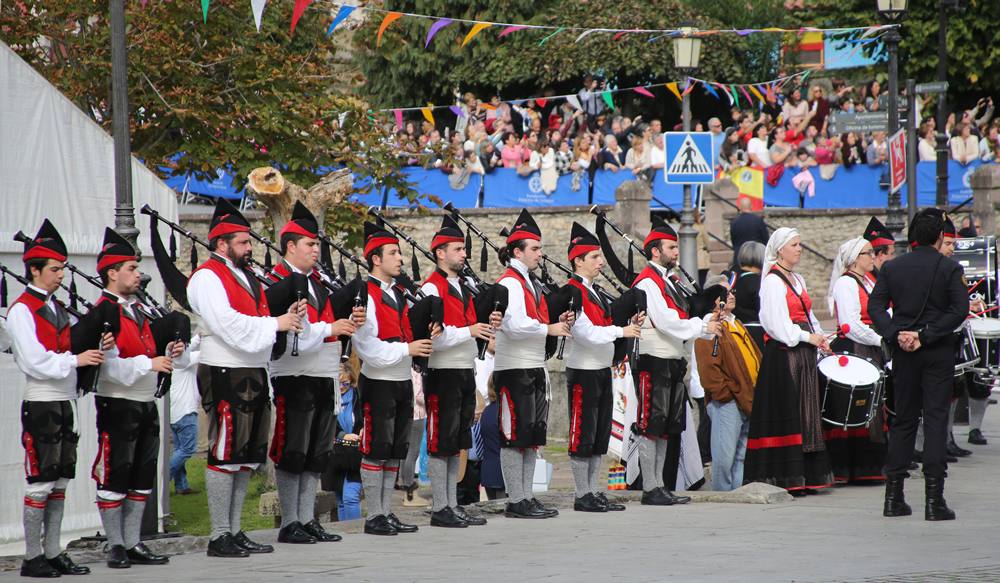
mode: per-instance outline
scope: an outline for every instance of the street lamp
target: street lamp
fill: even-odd
[[[681,217],[681,227],[679,233],[681,254],[680,259],[681,267],[689,273],[697,273],[697,231],[693,228],[694,220],[692,205],[691,185],[683,184],[683,203]],[[674,62],[675,69],[687,77],[693,74],[698,68],[701,50],[701,39],[696,28],[689,26],[682,26],[673,40]],[[685,91],[682,97],[682,123],[683,131],[691,132],[691,116],[689,92]]]
[[[898,50],[901,39],[898,27],[892,27],[886,32],[884,39],[889,54],[888,89],[888,133],[891,138],[899,128],[899,117],[898,98],[899,94],[898,55]],[[901,197],[899,191],[889,193],[886,227],[894,235],[897,251],[906,251],[906,240],[901,236],[904,228],[904,214],[901,204]],[[908,8],[909,0],[876,0],[878,13],[885,22],[895,24],[904,18]],[[908,185],[910,189],[915,185]]]

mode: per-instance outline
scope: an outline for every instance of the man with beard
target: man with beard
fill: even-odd
[[[65,504],[65,492],[69,482],[76,474],[76,456],[79,434],[74,422],[77,396],[77,368],[103,364],[105,355],[98,349],[72,354],[70,337],[70,317],[66,309],[53,295],[63,281],[67,250],[56,228],[46,219],[33,239],[25,243],[23,257],[26,278],[31,282],[9,308],[6,322],[15,363],[24,374],[26,382],[21,409],[21,441],[25,451],[24,464],[26,481],[23,516],[26,551],[20,575],[30,577],[53,577],[88,574],[91,569],[74,563],[60,548],[60,533]],[[114,345],[111,335],[105,333],[101,347],[108,350]]]
[[[651,230],[642,245],[649,263],[632,285],[645,291],[647,299],[647,317],[643,326],[646,331],[640,344],[640,360],[632,370],[638,401],[638,411],[634,429],[639,436],[639,460],[643,483],[642,505],[670,505],[688,503],[690,498],[673,494],[664,479],[674,485],[679,464],[681,435],[686,425],[685,405],[687,392],[684,382],[687,365],[685,358],[690,352],[685,342],[697,338],[710,338],[720,334],[720,323],[689,316],[686,297],[678,287],[672,270],[676,267],[679,255],[676,231],[655,215]],[[664,476],[664,467],[670,468],[668,475]]]
[[[216,557],[246,557],[251,553],[273,553],[273,547],[253,542],[240,528],[240,519],[251,472],[266,460],[270,418],[267,367],[278,331],[302,331],[302,320],[306,315],[306,300],[294,303],[288,313],[272,318],[262,286],[248,267],[248,258],[252,251],[249,222],[227,200],[220,198],[210,224],[209,243],[213,254],[191,275],[187,290],[192,309],[203,320],[200,362],[197,375],[203,406],[209,418],[209,448],[206,472],[206,487],[212,529],[207,554]]]
[[[494,337],[494,327],[500,325],[501,313],[493,312],[490,323],[477,323],[471,293],[462,276],[466,258],[465,239],[459,226],[451,216],[445,215],[440,229],[432,239],[430,248],[436,259],[436,269],[427,279],[421,288],[424,293],[442,298],[444,307],[444,324],[442,333],[433,343],[434,351],[429,360],[423,388],[427,419],[428,472],[432,488],[432,504],[431,525],[443,527],[463,527],[486,524],[485,518],[467,514],[458,503],[457,489],[460,450],[472,448],[471,428],[475,411],[476,399],[475,360],[477,356],[477,339],[488,341]]]
[[[354,335],[354,348],[362,363],[359,385],[361,424],[359,449],[363,455],[360,470],[367,511],[364,533],[376,535],[393,535],[418,531],[417,526],[401,522],[390,509],[396,475],[409,447],[419,447],[419,444],[407,444],[413,413],[412,357],[428,357],[432,351],[432,339],[414,340],[408,316],[407,299],[395,279],[401,275],[403,262],[397,238],[379,226],[366,222],[364,255],[369,269],[367,312],[370,316]]]
[[[337,433],[337,415],[340,409],[339,381],[341,352],[340,336],[350,336],[356,331],[356,322],[364,322],[364,308],[356,308],[352,318],[335,319],[330,293],[320,281],[315,269],[319,254],[319,227],[314,215],[298,200],[290,218],[279,234],[279,246],[285,254],[270,276],[275,282],[304,273],[308,287],[307,306],[309,327],[308,332],[300,335],[297,355],[293,355],[288,347],[280,354],[272,354],[271,375],[276,413],[276,422],[269,455],[275,465],[276,483],[281,512],[281,525],[278,542],[298,544],[340,541],[340,535],[327,532],[315,517],[315,498],[320,475],[328,465]]]
[[[184,342],[173,342],[168,345],[164,356],[157,356],[157,349],[150,323],[150,311],[134,296],[140,289],[139,259],[131,243],[110,228],[105,230],[104,243],[97,259],[97,270],[104,288],[96,309],[109,302],[117,308],[121,328],[115,340],[115,348],[107,354],[95,397],[98,450],[92,474],[97,484],[97,504],[108,541],[107,565],[111,568],[129,568],[132,564],[155,565],[168,563],[168,557],[153,553],[140,540],[142,515],[155,483],[160,440],[159,412],[155,400],[158,373],[171,373],[174,365],[186,366]]]
[[[538,448],[546,444],[548,408],[551,396],[548,376],[545,367],[545,345],[547,336],[569,336],[574,314],[568,311],[560,315],[556,324],[549,324],[548,308],[541,283],[533,274],[542,260],[541,231],[527,210],[523,208],[507,238],[505,248],[501,249],[500,260],[508,266],[497,282],[508,290],[508,306],[496,337],[495,367],[493,377],[499,403],[500,451],[501,468],[509,500],[504,513],[508,517],[537,519],[555,517],[559,512],[554,508],[544,505],[533,496],[532,487]]]

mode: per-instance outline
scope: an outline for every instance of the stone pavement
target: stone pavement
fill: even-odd
[[[881,518],[881,486],[837,488],[818,495],[770,504],[729,504],[708,502],[714,495],[699,493],[695,503],[680,507],[650,508],[631,502],[626,512],[597,515],[572,512],[569,493],[552,493],[541,497],[562,506],[562,515],[550,520],[516,520],[490,514],[488,526],[458,530],[432,529],[419,511],[398,512],[420,523],[420,533],[381,538],[359,534],[359,522],[335,524],[330,528],[347,534],[343,542],[308,546],[281,545],[274,554],[240,559],[209,559],[204,555],[204,537],[186,537],[185,542],[151,543],[150,547],[183,544],[190,553],[173,557],[169,566],[112,571],[99,563],[90,564],[95,573],[87,581],[304,581],[602,581],[790,581],[819,582],[1000,581],[1000,554],[996,549],[1000,513],[995,486],[1000,480],[1000,414],[990,407],[986,423],[990,446],[974,447],[976,454],[952,465],[945,493],[959,520],[934,524],[922,520],[923,481],[908,480],[907,494],[915,516],[893,519]],[[255,532],[254,539],[274,543],[276,530]],[[0,579],[14,579],[17,575],[7,572]],[[98,557],[93,550],[80,559]],[[775,499],[789,500],[783,493]]]

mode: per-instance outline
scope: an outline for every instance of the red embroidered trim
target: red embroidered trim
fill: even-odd
[[[54,491],[48,495],[48,499],[51,500],[65,500],[65,492]]]
[[[396,465],[392,465],[384,464],[382,466],[382,470],[386,472],[398,472],[400,466]]]
[[[111,447],[110,440],[110,435],[106,432],[101,432],[99,439],[98,451],[92,467],[92,478],[100,485],[106,484],[110,479],[110,451]]]
[[[24,505],[27,506],[40,509],[44,509],[46,506],[46,500],[37,500],[32,498],[28,496],[24,496]]]
[[[34,446],[34,438],[27,432],[22,432],[22,444],[25,450],[25,471],[26,477],[31,477],[38,476],[40,473],[38,462],[37,453]]]
[[[360,437],[360,444],[359,448],[362,454],[368,455],[371,451],[371,425],[372,421],[371,416],[371,407],[370,403],[365,403],[363,406],[363,422]]]
[[[117,508],[123,505],[123,500],[108,501],[98,500],[97,505],[99,509],[110,509]]]
[[[427,423],[427,452],[432,454],[438,452],[439,423],[440,419],[439,410],[439,397],[435,393],[427,396],[426,401]]]
[[[206,466],[208,470],[219,472],[220,473],[233,474],[237,472],[233,470],[229,470],[210,464]]]
[[[583,387],[579,384],[574,384],[572,391],[571,413],[570,428],[570,441],[568,449],[569,453],[576,453],[580,443],[581,437],[582,399]]]
[[[369,464],[364,462],[360,464],[361,470],[380,472],[382,471],[382,466],[380,465]]]
[[[513,441],[517,439],[516,434],[516,426],[517,428],[515,409],[511,398],[509,389],[506,387],[502,387],[500,391],[501,405],[505,405],[510,419],[510,434],[506,436],[508,441]],[[501,431],[502,429],[502,422],[501,424]],[[501,410],[501,416],[503,413]]]
[[[274,436],[269,454],[270,459],[275,463],[280,463],[286,439],[286,401],[285,396],[281,395],[275,398],[276,419],[275,424]]]
[[[135,493],[129,493],[126,498],[133,501],[140,502],[146,502],[149,496]]]
[[[803,442],[801,433],[778,436],[757,438],[748,440],[747,449],[762,449],[786,447],[799,445],[800,447]]]
[[[217,410],[219,417],[220,425],[216,441],[213,448],[213,453],[218,451],[219,440],[224,440],[223,445],[223,456],[220,457],[216,455],[216,459],[226,460],[230,459],[232,451],[233,434],[232,415],[230,404],[226,401],[220,401],[217,406]]]
[[[644,430],[648,427],[649,419],[651,412],[651,374],[647,371],[640,371],[639,395],[640,401],[639,406],[640,414],[638,424],[640,430]]]

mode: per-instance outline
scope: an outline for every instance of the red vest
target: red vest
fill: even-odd
[[[788,281],[783,280],[786,286],[786,302],[790,318],[792,322],[798,324],[810,322],[809,314],[803,311],[803,303],[807,310],[811,311],[812,305],[811,299],[807,291],[803,290],[800,301],[799,297],[791,286]],[[785,276],[772,267],[771,273],[779,273],[779,276]]]
[[[126,315],[122,306],[114,298],[103,295],[97,303],[111,302],[116,304],[119,310],[120,318],[120,330],[116,338],[120,358],[130,358],[141,355],[153,358],[157,355],[156,345],[150,325],[148,316],[140,316],[142,324]],[[139,304],[133,304],[132,311],[137,311]]]
[[[27,289],[15,301],[12,305],[19,303],[26,305],[34,317],[36,337],[46,350],[59,353],[70,352],[71,346],[69,316],[62,304],[56,301],[56,310],[61,313],[61,317],[57,314],[52,314],[50,309],[45,311],[49,318],[40,313],[47,305],[45,299],[40,297],[33,290]],[[56,322],[64,322],[60,328],[56,327]]]
[[[526,313],[528,317],[544,324],[549,324],[549,317],[547,303],[543,294],[539,294],[540,300],[537,305],[533,294],[528,290],[526,281],[519,271],[509,266],[497,281],[499,282],[506,278],[513,278],[520,283],[523,290]]]
[[[857,282],[861,311],[860,315],[862,323],[871,326],[872,322],[869,315],[868,310],[869,293],[863,284],[864,283],[853,276],[847,275]],[[838,329],[840,324],[838,316]],[[869,274],[866,274],[865,277],[868,278]]]
[[[221,281],[226,291],[230,306],[239,313],[249,316],[258,317],[270,317],[269,309],[262,285],[253,276],[248,276],[248,284],[257,288],[257,298],[241,284],[226,263],[222,260],[213,255],[195,270],[206,269],[216,274]]]
[[[645,279],[652,279],[661,293],[668,307],[676,311],[681,319],[688,319],[689,316],[687,312],[679,307],[670,295],[666,291],[666,283],[658,270],[651,265],[647,265],[645,269],[641,272],[632,285],[633,289],[641,281]]]
[[[575,278],[570,278],[568,284],[580,289],[583,304],[582,309],[592,323],[596,326],[612,326],[612,319],[610,314],[601,303],[594,301],[590,292],[583,283]]]
[[[413,337],[408,315],[408,307],[405,299],[398,296],[391,298],[401,305],[401,310],[386,302],[379,281],[373,277],[368,279],[368,295],[375,304],[375,315],[378,326],[378,339],[385,341],[411,342]]]
[[[309,274],[310,283],[316,296],[315,301],[322,302],[322,309],[318,309],[311,293],[307,300],[308,320],[313,323],[320,322],[331,323],[335,321],[332,305],[329,294],[325,293],[325,289],[321,288],[317,291],[317,287],[323,285],[318,282],[316,274]],[[273,272],[267,276],[272,280],[277,281],[292,274],[283,260],[273,268]],[[324,339],[324,342],[333,342],[339,339],[335,336],[329,336]]]
[[[469,326],[477,322],[474,306],[467,291],[461,299],[454,288],[440,271],[436,269],[424,282],[434,285],[443,301],[444,309],[444,325],[460,328]]]

